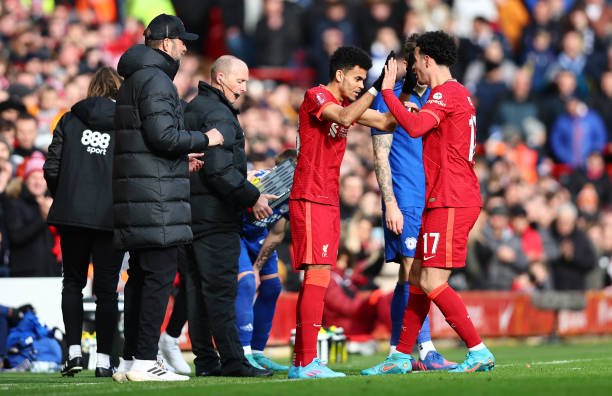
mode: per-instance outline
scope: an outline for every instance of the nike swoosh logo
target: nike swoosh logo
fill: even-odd
[[[423,261],[426,261],[435,257],[435,255],[431,256],[425,257],[423,257]]]
[[[386,372],[396,367],[396,365],[394,364],[390,364],[392,365],[384,366],[382,367],[382,371],[385,372]]]

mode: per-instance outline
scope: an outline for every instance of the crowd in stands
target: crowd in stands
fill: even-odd
[[[467,267],[450,278],[456,289],[535,290],[600,289],[612,283],[612,8],[606,0],[304,0],[198,1],[199,7],[188,8],[189,1],[174,1],[176,10],[191,32],[196,24],[203,37],[183,61],[174,83],[185,102],[195,97],[198,80],[209,80],[210,59],[224,51],[245,59],[253,70],[246,98],[240,103],[240,120],[247,136],[247,155],[253,169],[273,167],[275,154],[296,146],[297,112],[307,87],[327,81],[328,56],[340,45],[358,45],[371,53],[374,65],[371,75],[376,77],[389,50],[398,50],[407,34],[442,29],[455,34],[459,41],[459,61],[452,73],[470,89],[477,108],[477,151],[476,166],[485,205],[470,238]],[[42,163],[56,122],[74,103],[85,98],[90,77],[100,66],[116,66],[119,56],[134,43],[141,41],[143,28],[149,21],[129,8],[131,1],[110,1],[116,8],[113,16],[58,0],[48,10],[35,1],[1,0],[0,5],[0,190],[3,199],[0,214],[0,276],[52,276],[60,274],[61,253],[56,232],[45,223],[50,204],[42,174]],[[373,169],[373,154],[369,128],[351,127],[341,174],[340,188],[343,228],[340,252],[342,282],[360,291],[376,288],[374,280],[383,267],[380,193]],[[287,270],[285,288],[295,289],[295,277]],[[290,257],[285,248],[278,253],[286,263]]]

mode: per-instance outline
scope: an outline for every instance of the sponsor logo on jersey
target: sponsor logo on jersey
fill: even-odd
[[[427,101],[427,104],[436,104],[443,107],[446,107],[446,103],[441,100],[439,100],[431,99]]]
[[[86,151],[91,154],[95,154],[106,155],[108,146],[109,146],[111,138],[110,134],[106,133],[102,133],[97,131],[92,131],[87,129],[82,132],[81,143],[86,147],[87,147]]]
[[[435,94],[434,92],[433,99],[438,100],[442,99],[443,96],[441,92],[436,92]]]
[[[346,138],[348,133],[348,128],[344,126],[338,124],[334,122],[335,123],[331,123],[329,131],[329,135],[333,138]]]

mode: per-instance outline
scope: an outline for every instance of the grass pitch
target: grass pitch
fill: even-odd
[[[264,379],[220,378],[192,378],[189,382],[173,383],[132,383],[118,384],[109,379],[96,379],[91,371],[85,371],[72,378],[61,378],[59,374],[0,373],[0,395],[94,395],[123,394],[190,395],[206,396],[227,395],[284,395],[289,396],[360,395],[375,396],[424,394],[433,396],[458,395],[543,395],[550,396],[573,395],[612,395],[612,342],[607,341],[601,343],[545,345],[537,346],[495,346],[491,348],[496,357],[497,365],[494,371],[488,373],[456,374],[433,372],[367,377],[360,376],[359,371],[384,359],[383,354],[368,357],[351,356],[348,364],[330,366],[349,374],[346,378],[323,380],[287,380],[286,374]],[[462,361],[465,353],[464,349],[441,350],[449,360]]]

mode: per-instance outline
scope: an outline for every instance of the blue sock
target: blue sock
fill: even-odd
[[[240,341],[242,346],[250,346],[253,332],[253,301],[255,294],[255,281],[253,273],[248,273],[241,278],[238,282],[238,290],[235,304],[236,320]]]
[[[254,327],[251,344],[253,350],[263,351],[268,340],[276,307],[276,303],[282,288],[280,280],[277,276],[266,280],[262,280],[259,288],[259,292],[253,308],[254,316]]]
[[[390,344],[394,346],[398,344],[402,327],[402,322],[405,309],[408,301],[409,293],[409,284],[407,282],[402,284],[398,283],[394,290],[391,302],[391,339]]]
[[[417,338],[417,344],[419,344],[427,341],[431,341],[430,324],[429,315],[427,315],[419,332]]]

